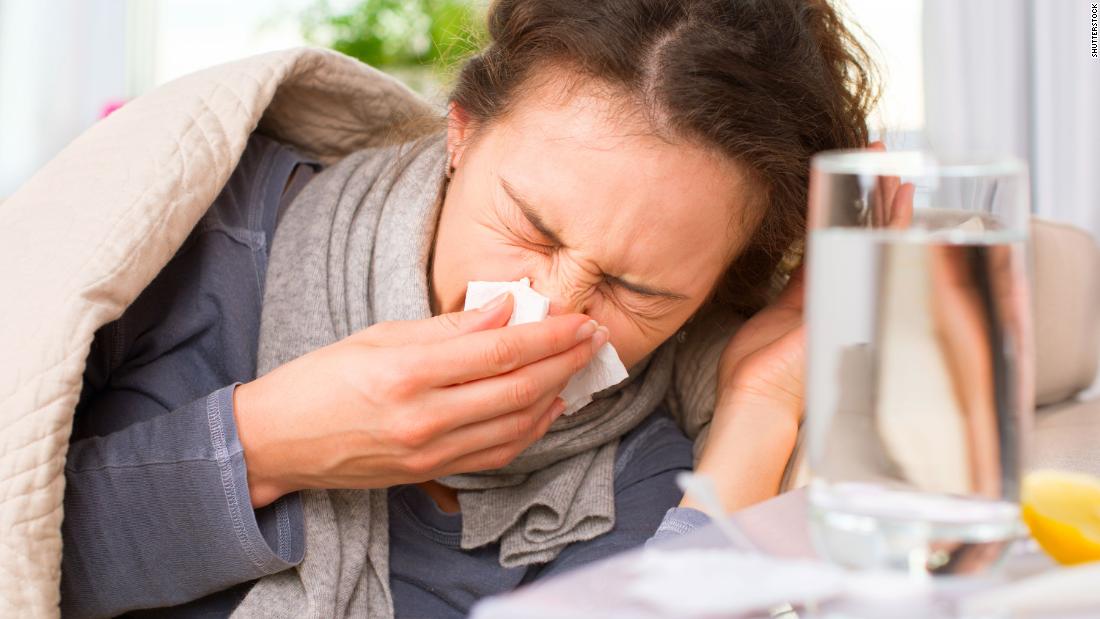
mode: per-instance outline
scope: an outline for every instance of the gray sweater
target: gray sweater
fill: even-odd
[[[232,404],[233,388],[255,377],[258,328],[269,246],[279,214],[320,166],[273,141],[255,134],[227,185],[174,258],[119,319],[97,331],[88,361],[67,462],[62,577],[62,613],[67,616],[104,616],[139,609],[158,609],[157,615],[195,616],[227,616],[255,579],[291,567],[301,560],[305,543],[299,495],[293,493],[258,511],[251,508],[242,448],[236,433]],[[460,549],[461,514],[445,514],[415,486],[399,486],[390,490],[391,583],[397,616],[464,616],[475,601],[637,545],[652,537],[684,532],[706,520],[698,511],[674,508],[680,498],[673,476],[691,467],[691,444],[661,410],[622,439],[616,459],[615,491],[616,521],[614,530],[590,541],[573,544],[548,564],[506,570],[497,563],[499,550],[490,545],[470,552]],[[287,180],[296,168],[294,183],[283,192]]]

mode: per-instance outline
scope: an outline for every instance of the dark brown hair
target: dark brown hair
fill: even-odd
[[[826,0],[496,0],[488,11],[488,45],[461,68],[450,98],[465,110],[475,126],[488,124],[506,114],[527,81],[548,65],[565,67],[582,77],[606,84],[645,115],[656,133],[701,144],[734,159],[749,177],[759,223],[750,240],[713,291],[712,299],[748,314],[760,308],[773,292],[778,265],[799,250],[804,233],[810,156],[821,150],[866,146],[868,139],[866,117],[876,97],[871,59]]]

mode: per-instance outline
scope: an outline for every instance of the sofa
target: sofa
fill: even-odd
[[[1080,471],[1100,477],[1100,390],[1095,382],[1100,361],[1100,252],[1095,241],[1084,231],[1071,226],[1038,220],[1032,227],[1034,255],[1033,263],[1035,284],[1036,394],[1037,405],[1029,465],[1034,468],[1049,467]]]

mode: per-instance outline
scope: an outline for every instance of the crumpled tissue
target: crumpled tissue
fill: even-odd
[[[572,377],[560,395],[566,404],[565,415],[571,415],[592,401],[593,394],[623,381],[629,375],[612,344],[608,342],[599,349],[587,366]],[[506,282],[470,281],[467,288],[464,310],[481,307],[501,293],[511,291],[514,301],[513,313],[507,324],[511,325],[541,321],[548,315],[550,300],[532,289],[528,277],[517,281]]]

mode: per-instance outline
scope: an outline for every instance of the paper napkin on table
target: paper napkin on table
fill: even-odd
[[[593,394],[616,384],[627,378],[628,373],[612,344],[608,342],[600,348],[587,366],[572,377],[560,395],[566,404],[565,415],[571,415],[590,402]],[[549,299],[532,289],[528,277],[517,281],[505,282],[473,281],[468,283],[464,309],[468,310],[482,306],[503,292],[511,292],[514,300],[513,313],[507,324],[511,325],[541,321],[548,315]]]
[[[723,548],[696,548],[666,549],[651,547],[641,552],[631,564],[629,579],[624,585],[626,598],[640,603],[661,616],[690,617],[765,616],[783,606],[808,607],[833,599],[842,599],[878,608],[877,604],[914,606],[927,595],[927,582],[909,578],[904,574],[879,571],[849,571],[819,560],[784,558]],[[894,614],[857,614],[852,616],[927,616],[927,614],[898,613]],[[800,614],[781,614],[784,619]]]

